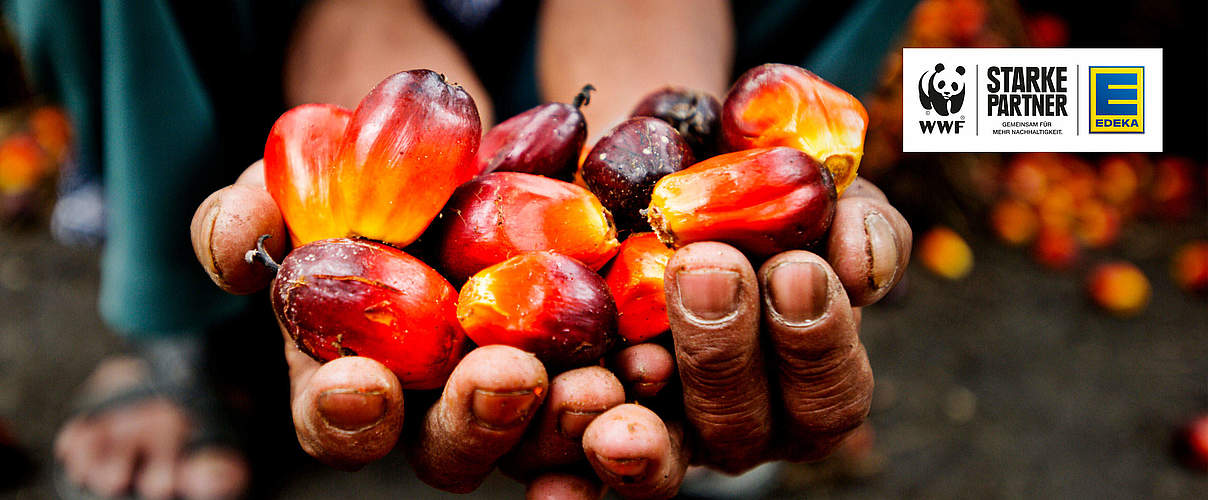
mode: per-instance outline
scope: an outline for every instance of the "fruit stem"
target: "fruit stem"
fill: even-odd
[[[264,246],[264,241],[272,237],[272,234],[263,234],[258,238],[255,250],[250,250],[245,254],[244,259],[248,264],[258,261],[275,274],[279,271],[280,266],[267,251]]]
[[[577,95],[573,99],[572,103],[576,108],[580,108],[584,105],[588,105],[590,102],[590,93],[597,89],[589,83],[585,85]]]

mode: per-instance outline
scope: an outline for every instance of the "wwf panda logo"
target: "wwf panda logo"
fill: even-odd
[[[929,70],[924,72],[920,78],[918,86],[920,103],[925,109],[930,110],[934,109],[939,116],[946,116],[959,112],[963,104],[965,93],[965,70],[964,66],[958,66],[952,71],[946,70],[944,64],[936,64],[933,71]]]

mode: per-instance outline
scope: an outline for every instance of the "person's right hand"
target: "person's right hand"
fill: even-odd
[[[629,382],[655,376],[660,387],[671,374],[670,358],[652,358],[634,347],[619,354],[616,374],[598,365],[571,370],[552,377],[536,357],[518,349],[498,345],[481,347],[469,353],[454,370],[438,399],[420,392],[405,395],[396,376],[382,364],[364,357],[344,357],[322,364],[301,351],[288,335],[284,335],[284,349],[290,372],[292,417],[299,442],[305,451],[324,463],[343,469],[357,469],[388,454],[401,439],[416,474],[431,486],[454,492],[472,492],[498,463],[506,463],[505,472],[529,484],[529,496],[551,498],[600,498],[601,486],[585,462],[584,447],[593,451],[593,460],[610,460],[623,469],[635,445],[672,446],[666,425],[652,412],[636,405],[626,405],[626,393],[618,377]],[[287,253],[288,237],[280,212],[264,187],[262,162],[255,163],[233,184],[214,193],[199,206],[191,226],[192,241],[200,262],[218,285],[231,293],[249,294],[267,287],[273,276],[260,264],[247,264],[242,258],[262,234],[271,234],[265,248],[278,261]],[[648,429],[661,439],[633,439],[632,429]],[[409,416],[404,427],[404,398]],[[609,419],[595,418],[608,411]],[[549,473],[555,470],[577,473]]]

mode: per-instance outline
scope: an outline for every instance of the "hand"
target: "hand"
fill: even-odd
[[[674,365],[682,382],[683,422],[664,423],[651,413],[637,430],[621,428],[620,420],[640,421],[636,410],[627,405],[608,410],[589,427],[584,443],[588,458],[598,475],[621,495],[632,498],[666,498],[676,493],[688,463],[702,464],[736,474],[770,460],[808,461],[825,457],[865,420],[871,400],[874,378],[858,333],[861,307],[878,301],[899,281],[909,260],[912,237],[911,228],[874,185],[859,178],[838,202],[836,216],[826,243],[827,257],[800,250],[784,252],[764,262],[757,274],[743,253],[727,245],[713,242],[695,243],[679,249],[669,262],[665,282],[675,358],[658,344],[632,346],[619,354],[613,366],[632,396],[649,397],[667,383]],[[629,440],[596,441],[595,436],[608,433],[628,435]]]
[[[288,335],[283,335],[291,385],[291,408],[298,441],[306,452],[323,462],[342,469],[355,469],[383,457],[401,441],[418,476],[432,486],[452,492],[472,492],[507,453],[505,471],[530,483],[530,494],[572,498],[598,498],[602,490],[584,463],[584,442],[594,449],[624,449],[626,437],[611,430],[631,428],[664,428],[654,413],[634,405],[624,405],[625,391],[617,377],[602,367],[585,367],[559,374],[551,380],[543,365],[532,355],[507,346],[486,346],[470,352],[454,370],[438,399],[426,393],[404,394],[395,375],[377,361],[361,357],[344,357],[322,364],[302,352]],[[199,208],[191,226],[193,245],[203,266],[219,286],[233,293],[252,293],[267,286],[273,277],[258,264],[247,264],[242,257],[262,233],[274,235],[265,245],[277,261],[286,253],[288,237],[280,213],[264,186],[262,161],[255,163],[233,185],[213,193]],[[653,358],[642,354],[643,349],[631,348],[617,357],[627,381],[653,375],[665,381],[672,373],[670,356],[660,347]],[[594,425],[597,416],[614,407],[622,409],[606,424]],[[588,475],[548,474],[553,468],[572,470],[577,466]]]

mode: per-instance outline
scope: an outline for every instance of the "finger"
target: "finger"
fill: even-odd
[[[737,249],[721,243],[705,242],[692,244],[678,250],[669,261],[665,276],[666,296],[678,370],[683,387],[683,407],[690,429],[699,440],[694,440],[705,462],[731,472],[740,471],[759,463],[769,444],[771,422],[768,389],[759,339],[759,301],[758,282],[748,261]]]
[[[623,497],[642,499],[670,498],[678,492],[687,466],[687,457],[682,445],[683,433],[669,427],[651,410],[635,404],[625,404],[614,408],[603,414],[589,425],[583,439],[583,446],[589,462],[606,485],[614,489]]]
[[[862,177],[858,177],[847,187],[842,196],[843,199],[852,198],[867,198],[888,203],[888,199],[883,192],[871,182]]]
[[[597,366],[591,366],[568,371],[559,375],[551,382],[549,394],[537,418],[519,446],[515,448],[501,464],[505,472],[516,477],[527,477],[537,472],[575,463],[583,460],[582,436],[591,421],[609,409],[625,402],[625,393],[621,382],[607,369]]]
[[[463,493],[473,491],[494,467],[496,461],[520,440],[531,417],[545,398],[549,384],[544,367],[533,355],[515,348],[501,345],[492,345],[478,348],[467,355],[453,371],[439,401],[428,411],[415,439],[408,448],[411,463],[420,479],[433,486],[447,491]]]
[[[648,343],[643,343],[623,349],[614,356],[612,362],[616,376],[622,381],[630,398],[637,399],[651,398],[657,395],[670,381],[675,369],[674,359],[667,349],[658,344]]]
[[[853,306],[865,306],[880,300],[902,277],[910,256],[912,235],[910,227],[900,213],[885,201],[871,196],[848,197],[845,192],[845,197],[838,202],[835,216],[828,239],[827,258],[845,288]]]
[[[250,166],[239,176],[235,182],[238,185],[246,185],[263,189],[267,189],[264,174],[264,162],[262,159],[257,161]]]
[[[193,246],[196,256],[213,281],[225,291],[235,294],[249,294],[264,288],[272,280],[272,274],[263,264],[246,262],[245,256],[249,250],[254,250],[259,237],[265,233],[271,236],[265,243],[266,250],[278,261],[283,256],[288,245],[283,219],[273,199],[261,188],[237,184],[220,189],[206,198],[195,213],[190,226]]]
[[[299,442],[305,451],[320,461],[337,468],[352,470],[385,456],[394,446],[400,434],[403,421],[403,394],[397,378],[383,364],[368,358],[352,356],[338,358],[315,368],[313,360],[309,363],[288,355],[291,359],[291,383],[295,388],[291,405],[294,423]]]
[[[246,490],[249,478],[247,461],[236,451],[228,447],[210,446],[196,451],[189,455],[179,467],[178,478],[181,497],[192,499],[232,499],[239,498],[240,493]]]
[[[595,480],[572,474],[560,473],[549,473],[538,477],[528,484],[526,495],[526,500],[599,500],[603,495],[604,491],[601,484]]]
[[[831,451],[850,432],[863,422],[869,410],[873,386],[873,377],[865,350],[858,337],[853,310],[837,277],[821,257],[806,251],[790,251],[775,256],[762,266],[760,274],[766,291],[765,325],[777,358],[775,369],[784,405],[787,435],[779,442],[787,444],[787,458],[799,460],[820,458]]]

